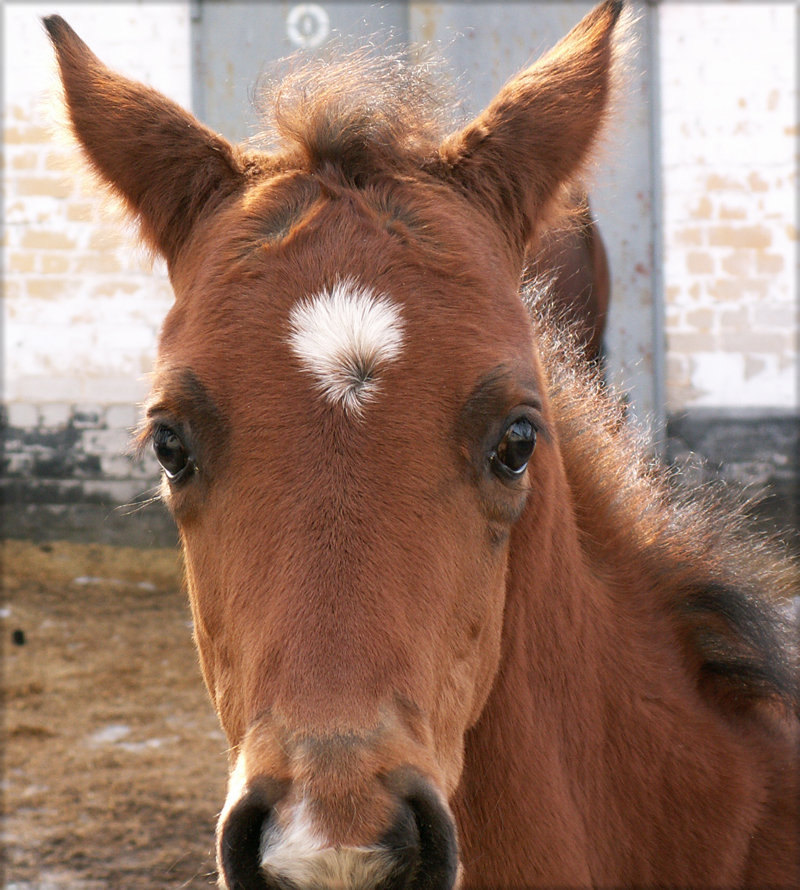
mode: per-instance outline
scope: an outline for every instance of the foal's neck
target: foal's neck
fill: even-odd
[[[602,733],[602,678],[597,674],[604,647],[605,604],[595,581],[582,569],[576,529],[569,527],[542,537],[534,521],[524,520],[514,529],[511,545],[501,662],[493,690],[477,725],[467,734],[464,773],[456,807],[462,831],[463,856],[470,886],[484,886],[519,886],[534,879],[543,884],[580,886],[592,883],[589,867],[580,851],[587,846],[583,773],[590,768],[589,740]],[[525,855],[535,831],[537,855],[535,876]]]
[[[495,684],[479,721],[467,734],[463,779],[455,802],[467,879],[464,888],[485,887],[628,885],[733,886],[741,882],[741,858],[753,831],[764,767],[754,763],[754,746],[736,740],[723,720],[701,701],[684,661],[668,615],[657,607],[651,580],[632,555],[589,567],[578,541],[577,527],[562,515],[542,534],[543,515],[526,516],[513,531],[501,662]],[[731,800],[743,803],[731,813]]]

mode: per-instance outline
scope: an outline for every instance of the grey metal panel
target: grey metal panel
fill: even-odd
[[[408,40],[406,2],[395,2],[379,7],[367,2],[347,2],[295,3],[272,0],[197,0],[192,4],[193,82],[194,112],[207,124],[233,141],[242,141],[256,134],[260,128],[254,101],[254,85],[273,62],[297,51],[313,51],[321,36],[325,40],[337,35],[358,39],[372,39],[375,34],[403,43]]]
[[[658,372],[663,351],[658,301],[654,299],[655,217],[653,106],[655,94],[652,29],[658,9],[639,3],[638,51],[629,62],[631,86],[622,116],[598,167],[597,177],[591,189],[592,201],[610,256],[613,294],[607,338],[609,375],[629,392],[633,413],[660,432],[663,427],[663,403]],[[555,43],[594,6],[593,2],[525,2],[521,0],[487,0],[483,2],[423,2],[408,0],[376,6],[367,3],[324,0],[318,4],[334,29],[346,35],[368,37],[392,30],[396,38],[419,44],[434,43],[458,83],[454,92],[461,99],[464,113],[474,114],[483,108],[506,81]],[[291,15],[303,4],[279,2],[227,2],[223,0],[195,0],[196,112],[212,126],[232,139],[244,139],[258,130],[248,90],[269,62],[298,49],[287,27]],[[308,21],[303,26],[313,30],[315,23]]]
[[[440,51],[463,82],[467,97],[463,108],[474,115],[481,110],[512,75],[531,64],[570,30],[595,4],[591,2],[519,2],[515,0],[491,0],[487,2],[456,2],[430,3],[410,0],[410,30],[413,41],[422,43],[437,42]]]

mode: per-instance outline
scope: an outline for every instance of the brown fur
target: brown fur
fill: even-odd
[[[107,72],[60,19],[48,19],[76,132],[93,164],[142,219],[144,235],[168,258],[177,299],[164,325],[142,442],[161,442],[166,428],[182,441],[192,472],[163,488],[182,535],[198,647],[206,684],[232,746],[233,779],[220,822],[220,860],[228,887],[273,887],[259,871],[261,833],[275,841],[302,804],[330,848],[379,845],[392,850],[397,887],[451,890],[454,880],[453,824],[457,829],[463,888],[792,886],[798,884],[798,700],[796,652],[770,600],[796,589],[789,570],[751,535],[735,537],[693,499],[676,497],[665,474],[651,464],[577,353],[574,340],[550,319],[546,294],[529,297],[532,319],[518,294],[525,252],[582,171],[607,116],[620,3],[599,6],[545,59],[510,82],[479,119],[439,143],[426,111],[406,117],[401,92],[382,110],[365,105],[349,79],[331,83],[325,70],[295,112],[281,99],[276,117],[283,144],[275,153],[235,150],[159,96]],[[347,276],[390,296],[403,320],[403,350],[381,373],[381,393],[357,421],[321,397],[287,345],[292,305]],[[492,454],[508,423],[522,412],[540,432],[527,472],[511,480],[492,470]]]

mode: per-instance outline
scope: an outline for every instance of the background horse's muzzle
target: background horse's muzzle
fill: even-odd
[[[345,887],[349,890],[452,890],[455,884],[458,864],[456,834],[453,820],[431,784],[414,770],[395,770],[382,780],[396,800],[395,821],[370,847],[314,847],[287,843],[281,852],[281,832],[275,821],[275,807],[288,791],[287,783],[264,779],[250,783],[237,803],[228,812],[218,832],[218,864],[226,890],[323,890],[327,887]],[[265,865],[270,849],[280,854],[272,857],[273,866]]]

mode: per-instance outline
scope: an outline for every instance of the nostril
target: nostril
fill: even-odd
[[[407,798],[408,805],[413,812],[419,834],[420,852],[418,869],[413,885],[414,890],[451,890],[455,885],[458,863],[458,854],[455,828],[452,818],[440,802],[432,788],[425,783],[420,782],[420,787]]]
[[[458,852],[455,825],[447,809],[430,783],[414,772],[402,771],[393,775],[387,783],[402,797],[403,805],[398,819],[392,829],[383,839],[383,844],[391,849],[402,868],[394,873],[391,880],[382,885],[381,890],[451,890],[455,886],[458,864]]]
[[[230,890],[270,890],[260,870],[262,835],[274,806],[286,791],[282,782],[262,780],[257,785],[251,786],[227,814],[219,830],[217,854],[225,889]]]

